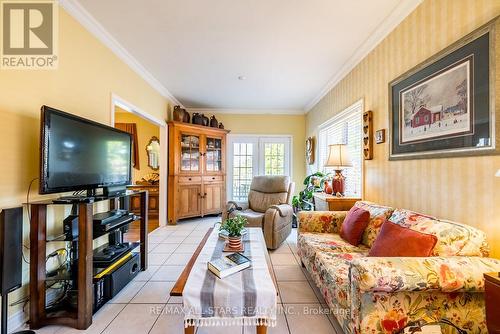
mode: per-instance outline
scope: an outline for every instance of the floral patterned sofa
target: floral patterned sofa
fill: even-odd
[[[343,240],[339,235],[340,229],[347,212],[337,211],[304,211],[299,213],[298,253],[302,262],[321,291],[331,310],[346,333],[403,333],[405,327],[438,323],[444,333],[487,333],[484,306],[484,289],[483,272],[500,272],[500,260],[488,258],[489,249],[483,232],[466,225],[438,219],[402,209],[396,209],[360,200],[355,205],[370,212],[370,222],[363,235],[362,245],[354,246]],[[367,257],[368,252],[379,232],[382,224],[386,219],[407,228],[435,235],[438,239],[431,257]]]

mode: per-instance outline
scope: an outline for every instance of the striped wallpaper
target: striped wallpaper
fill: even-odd
[[[426,0],[413,12],[372,51],[307,114],[307,136],[316,134],[319,125],[363,97],[366,110],[374,110],[374,130],[388,129],[388,83],[401,74],[430,57],[452,43],[500,14],[500,0]],[[475,226],[486,232],[492,249],[492,256],[500,259],[500,179],[493,176],[500,167],[500,156],[394,161],[388,161],[389,143],[374,145],[374,160],[364,162],[364,199],[397,207],[402,207]],[[496,108],[500,108],[500,66],[497,66],[496,84]],[[500,65],[499,47],[495,57]],[[500,34],[497,34],[496,43],[500,46]],[[499,119],[496,126],[500,126]]]

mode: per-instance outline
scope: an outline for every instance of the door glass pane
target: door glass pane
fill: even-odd
[[[252,158],[253,147],[253,143],[234,143],[233,146],[233,185],[232,184],[233,192],[233,200],[240,201],[244,201],[247,199],[253,174],[253,156]]]
[[[265,175],[284,175],[285,171],[285,144],[281,143],[264,143],[264,158],[265,164],[264,169]]]
[[[206,146],[206,162],[205,160],[206,171],[221,171],[222,167],[222,140],[219,138],[213,138],[207,137]]]
[[[181,171],[198,171],[199,169],[200,150],[199,145],[199,137],[197,136],[181,134]]]

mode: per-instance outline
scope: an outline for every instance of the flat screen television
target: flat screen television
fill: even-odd
[[[114,128],[46,106],[42,106],[41,110],[40,163],[40,185],[39,190],[40,194],[44,194],[84,190],[93,191],[99,187],[123,186],[131,184],[131,162],[132,138],[130,134]]]

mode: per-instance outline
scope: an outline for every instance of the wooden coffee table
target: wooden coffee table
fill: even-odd
[[[173,287],[170,292],[170,296],[183,296],[183,291],[191,271],[199,255],[206,243],[211,233],[213,232],[214,228],[210,228],[205,235],[181,274]],[[270,275],[276,288],[277,293],[278,295],[278,289],[277,285],[276,280],[268,252],[265,251],[266,260]],[[263,325],[258,325],[260,326],[256,326],[256,334],[267,334],[267,327]],[[195,326],[189,326],[185,328],[185,334],[194,334],[195,330]],[[265,250],[268,250],[262,237],[263,242],[262,243]]]

